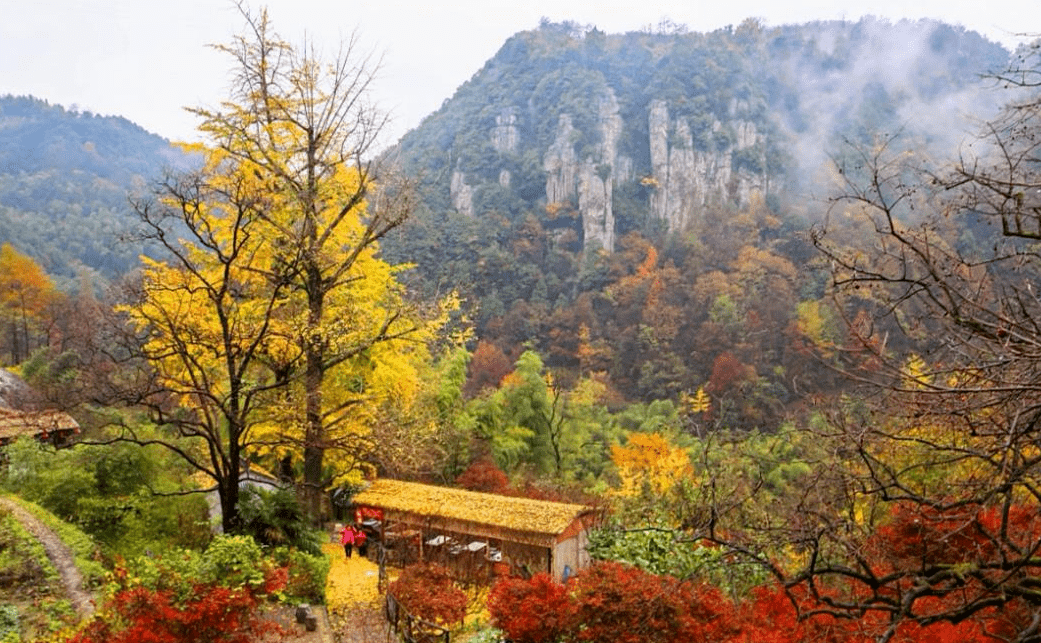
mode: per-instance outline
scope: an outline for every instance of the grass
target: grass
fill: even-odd
[[[76,616],[71,604],[64,596],[58,571],[51,563],[42,544],[32,536],[10,512],[0,511],[0,602],[3,606],[4,626],[0,641],[32,640],[55,632],[74,620]]]
[[[92,538],[73,525],[63,521],[45,509],[36,504],[15,496],[7,495],[6,498],[15,502],[42,522],[58,535],[59,539],[73,552],[74,563],[82,575],[85,587],[96,588],[105,581],[106,571],[102,564],[97,560],[98,548]]]

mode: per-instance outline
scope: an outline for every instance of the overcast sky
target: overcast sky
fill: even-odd
[[[441,0],[270,0],[267,4],[275,30],[292,42],[299,42],[304,35],[331,52],[342,39],[356,30],[364,48],[384,57],[375,98],[394,117],[389,139],[395,139],[437,108],[515,33],[537,27],[541,17],[593,25],[610,34],[638,30],[666,19],[703,33],[757,16],[768,26],[822,19],[856,20],[865,14],[891,19],[930,17],[971,28],[1011,48],[1023,40],[1016,33],[1041,33],[1041,0],[879,0],[857,3],[828,0],[710,0],[613,2],[605,0]],[[182,110],[185,105],[214,105],[224,96],[229,60],[206,47],[241,31],[241,20],[231,0],[0,0],[0,94],[30,94],[52,102],[98,113],[124,116],[153,132],[172,139],[194,139],[194,118]]]

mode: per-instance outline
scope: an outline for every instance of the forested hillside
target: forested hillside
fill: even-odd
[[[30,97],[0,96],[0,241],[7,242],[42,265],[52,276],[67,280],[86,270],[109,280],[136,267],[144,245],[121,241],[135,221],[127,197],[160,177],[165,167],[185,167],[185,157],[165,140],[120,117],[104,117],[58,106]]]
[[[835,379],[802,349],[817,340],[839,341],[840,323],[823,297],[825,276],[816,270],[805,232],[822,217],[838,177],[834,164],[882,136],[899,135],[898,145],[938,158],[951,158],[975,127],[966,116],[988,117],[1003,99],[982,77],[1007,65],[1009,52],[975,33],[933,21],[900,22],[866,19],[768,28],[753,20],[711,33],[687,33],[682,29],[612,35],[574,24],[547,24],[511,37],[485,66],[391,152],[418,181],[422,206],[385,248],[391,258],[417,264],[411,282],[427,294],[458,288],[472,305],[482,346],[471,369],[490,383],[528,346],[544,356],[547,366],[572,381],[595,375],[624,400],[675,399],[702,389],[713,397],[725,425],[768,425],[808,392],[830,389]]]
[[[238,4],[244,31],[219,49],[231,60],[226,100],[198,111],[202,144],[189,169],[159,182],[163,165],[185,162],[161,140],[128,123],[15,97],[0,103],[0,364],[24,380],[34,394],[11,396],[0,487],[79,527],[99,598],[94,618],[79,624],[60,599],[0,608],[0,638],[25,641],[39,633],[79,642],[134,640],[263,639],[269,608],[328,600],[326,529],[334,521],[389,518],[370,534],[368,557],[402,567],[386,612],[435,621],[459,641],[570,642],[592,640],[807,643],[1041,641],[1041,325],[1041,163],[1041,38],[1011,54],[977,34],[934,22],[833,22],[766,29],[755,20],[705,35],[674,27],[616,36],[568,23],[519,33],[437,112],[383,155],[372,147],[383,121],[367,99],[375,70],[351,48],[298,47],[275,32],[266,13]],[[441,484],[495,495],[417,502],[415,521],[358,494],[378,478]],[[538,513],[489,530],[448,510],[453,503],[511,515],[508,496],[567,501],[570,526],[553,536]],[[48,577],[15,523],[7,520],[0,588],[17,592]],[[55,450],[53,430],[32,407],[65,410],[81,429],[72,447]],[[134,260],[142,248],[117,241],[129,230],[163,250],[162,257]],[[558,570],[555,547],[589,554]],[[88,283],[100,275],[125,278],[104,292]],[[473,591],[467,620],[460,582]]]

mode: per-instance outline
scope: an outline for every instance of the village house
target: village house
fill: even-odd
[[[403,566],[420,560],[439,562],[461,576],[478,581],[498,573],[525,575],[546,571],[559,581],[590,564],[587,551],[588,531],[597,521],[598,512],[589,506],[506,496],[379,478],[353,498],[357,516],[382,544],[388,565]]]
[[[0,447],[5,446],[22,436],[30,436],[42,442],[47,442],[58,448],[69,446],[73,436],[80,432],[80,426],[73,418],[66,413],[54,410],[40,411],[22,411],[0,406]]]

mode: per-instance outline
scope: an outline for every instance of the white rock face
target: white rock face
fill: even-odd
[[[598,166],[589,161],[582,164],[579,175],[579,198],[578,205],[583,227],[583,249],[599,248],[611,252],[614,248],[614,219],[612,205],[613,183],[610,173],[604,171],[605,165]]]
[[[699,223],[706,205],[734,200],[740,204],[749,203],[755,190],[766,192],[767,178],[745,168],[734,170],[733,153],[761,146],[763,137],[754,123],[738,116],[749,107],[737,101],[731,102],[728,126],[733,143],[722,149],[698,150],[693,142],[705,133],[693,132],[686,117],[672,117],[666,100],[655,100],[649,105],[648,120],[651,175],[640,179],[652,185],[649,206],[653,216],[665,221],[669,230],[681,231]],[[542,168],[545,173],[546,204],[571,204],[581,216],[584,246],[613,252],[615,241],[613,193],[617,186],[636,180],[633,160],[618,152],[625,125],[615,93],[608,87],[603,95],[589,98],[597,101],[596,132],[578,132],[569,113],[559,115],[552,144],[542,154]],[[517,107],[501,109],[490,134],[493,149],[503,154],[516,154],[521,145]],[[452,206],[460,213],[474,217],[474,188],[463,171],[457,169],[451,174],[450,193]],[[575,142],[581,139],[598,141],[584,158],[579,158]],[[514,178],[508,169],[499,168],[498,186],[510,188]],[[715,140],[725,126],[717,120],[711,124],[709,135]]]
[[[624,125],[619,113],[619,105],[613,92],[609,90],[598,101],[598,126],[599,143],[592,154],[579,160],[573,144],[577,134],[569,114],[561,114],[554,142],[545,154],[543,165],[547,173],[546,194],[547,203],[576,202],[582,222],[584,247],[613,251],[615,238],[612,194],[614,184],[632,176],[632,160],[618,155],[617,149]]]
[[[656,217],[667,222],[668,228],[674,231],[685,230],[698,221],[706,204],[735,198],[741,203],[747,203],[753,190],[762,188],[764,181],[751,173],[742,171],[735,174],[732,170],[732,154],[734,150],[743,150],[757,145],[761,138],[754,123],[738,120],[734,124],[736,140],[732,148],[716,151],[695,150],[693,133],[686,118],[670,119],[667,103],[661,99],[651,102],[648,116],[650,153],[654,188],[650,198],[650,207]],[[717,132],[724,126],[718,120],[712,124],[712,132]]]
[[[474,217],[473,192],[473,188],[466,183],[466,176],[464,172],[455,169],[452,174],[450,182],[450,197],[453,208],[459,213],[470,217]]]
[[[491,136],[491,141],[494,149],[501,153],[512,153],[516,151],[520,139],[517,125],[518,119],[516,109],[511,107],[503,110],[496,118],[496,125],[493,129]]]
[[[548,204],[571,202],[575,195],[575,181],[577,170],[577,157],[574,147],[573,139],[575,132],[570,114],[560,114],[557,129],[557,134],[553,143],[547,150],[543,162],[543,168],[547,174],[546,181],[546,199]]]
[[[0,369],[0,407],[7,408],[16,408],[28,401],[32,394],[32,391],[26,383],[14,374],[4,369]]]

